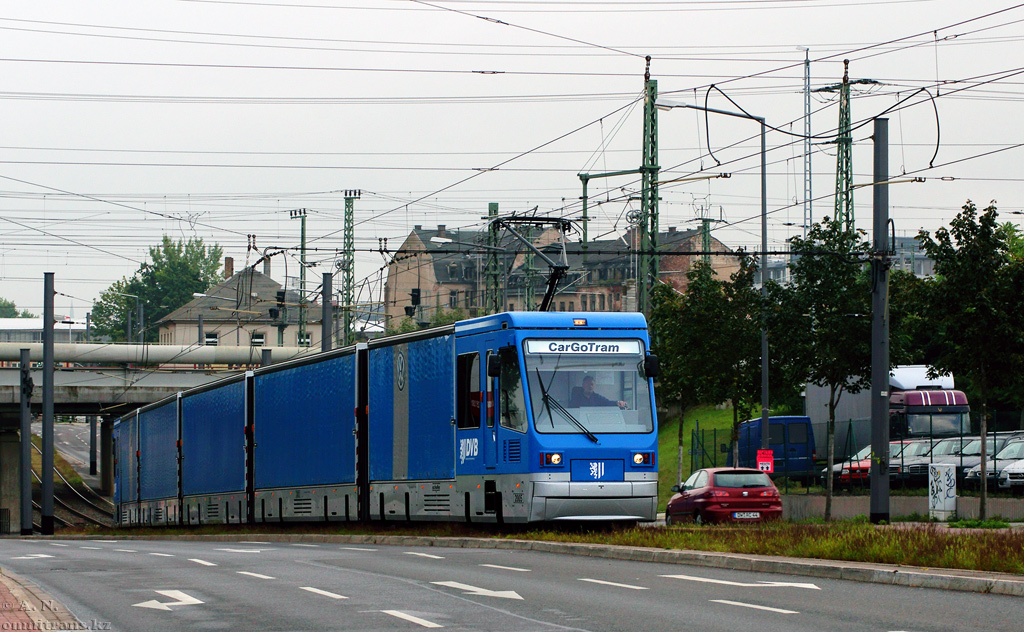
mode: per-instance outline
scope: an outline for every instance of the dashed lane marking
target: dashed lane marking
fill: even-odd
[[[795,611],[752,604],[727,600],[716,600],[709,600],[716,603],[718,603],[766,611],[784,614],[799,614],[799,612]]]
[[[503,566],[490,564],[480,564],[481,567],[494,568],[494,569],[511,571],[520,572],[531,572],[531,569],[520,568]]]
[[[172,557],[175,555],[171,554],[161,553],[156,552],[152,552],[148,554],[153,556],[168,557]]]
[[[269,576],[257,573],[244,571],[237,571],[237,573],[253,577],[255,578],[271,580],[276,579],[276,578]]]
[[[339,547],[340,549],[345,550],[359,551],[370,552],[374,552],[378,549],[371,548],[349,547]]]
[[[132,553],[136,553],[137,552],[136,550],[122,549],[115,549],[115,551],[120,552]]]
[[[613,582],[602,580],[587,578],[579,578],[579,581],[588,582],[598,584],[631,589],[636,590],[647,590],[647,587],[626,584]]]
[[[291,546],[300,547],[318,548],[319,546],[320,545],[312,544],[296,543],[292,543]]]
[[[423,557],[433,559],[446,559],[443,557],[430,554],[426,553],[416,552],[411,552],[407,551],[406,554],[411,555]]]
[[[310,592],[316,594],[328,597],[335,599],[348,599],[345,596],[334,593],[313,587],[298,587],[302,590]]]
[[[102,550],[102,547],[84,546],[80,546],[80,549],[93,550]]]
[[[67,547],[70,545],[52,542],[51,542],[47,544],[49,544],[52,546],[63,547]]]
[[[193,558],[189,558],[189,562],[190,561],[206,566],[217,566],[217,564],[200,559]]]
[[[441,628],[444,626],[400,611],[394,610],[382,610],[381,612],[400,619],[414,623],[427,628]]]

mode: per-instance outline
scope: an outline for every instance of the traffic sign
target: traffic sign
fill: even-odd
[[[765,450],[759,449],[757,452],[757,466],[760,471],[767,473],[773,473],[774,469],[774,455],[773,450],[769,449]]]

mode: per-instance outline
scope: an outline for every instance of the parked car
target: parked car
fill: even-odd
[[[1009,489],[1008,479],[1001,479],[1000,475],[1005,468],[1019,461],[1024,459],[1024,440],[1010,440],[995,456],[990,458],[986,464],[986,480],[989,488]],[[966,470],[964,482],[966,486],[980,488],[981,476],[980,463]]]
[[[773,452],[773,476],[787,476],[797,478],[812,478],[815,470],[814,463],[816,456],[814,450],[815,442],[810,418],[805,416],[783,416],[781,417],[769,417],[769,447]],[[757,451],[761,446],[761,418],[756,418],[740,424],[738,431],[738,463],[732,463],[733,451],[729,451],[726,465],[731,466],[736,465],[749,468],[757,468]]]
[[[697,524],[723,522],[743,523],[779,519],[782,514],[782,505],[778,490],[766,473],[751,468],[708,468],[695,471],[681,486],[673,486],[672,491],[676,492],[669,500],[666,509],[666,525],[691,520]]]
[[[1021,493],[1024,489],[1024,461],[1016,461],[1002,468],[997,478],[997,485],[1000,490],[1009,491],[1015,494]]]
[[[833,465],[833,478],[834,484],[849,486],[856,482],[866,484],[870,476],[871,460],[871,446],[869,445],[863,448],[849,460]],[[890,477],[898,477],[901,472],[899,460],[899,455],[906,446],[915,442],[907,440],[899,440],[889,442]],[[821,476],[824,481],[827,468],[821,470]]]
[[[979,438],[975,436],[967,436],[963,437],[952,437],[934,441],[931,449],[913,458],[902,458],[902,474],[905,479],[912,483],[924,484],[927,480],[929,467],[932,462],[942,463],[947,458],[952,458],[950,462],[955,463],[957,454],[970,442]]]
[[[981,439],[977,438],[964,446],[958,454],[949,456],[938,462],[951,463],[955,464],[958,481],[964,481],[967,471],[975,466],[980,466],[981,456]],[[999,434],[987,434],[986,447],[987,458],[991,459],[1002,450],[1009,441],[1023,437],[1017,433]]]

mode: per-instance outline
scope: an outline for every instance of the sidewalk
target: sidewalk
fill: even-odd
[[[40,588],[26,579],[4,570],[0,570],[0,630],[83,630],[88,628],[62,605],[57,602]]]

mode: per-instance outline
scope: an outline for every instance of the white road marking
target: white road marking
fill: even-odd
[[[237,571],[238,574],[242,574],[256,578],[273,580],[277,578],[257,573],[244,571]]]
[[[49,544],[52,546],[62,547],[66,547],[70,545],[52,542],[51,542],[47,544]]]
[[[490,564],[480,564],[481,567],[485,567],[492,568],[500,570],[505,570],[519,572],[531,572],[531,569],[520,568],[503,566]]]
[[[692,581],[740,587],[792,587],[817,590],[821,589],[813,583],[781,582],[769,582],[765,581],[754,583],[737,582],[685,575],[662,575],[662,577]]]
[[[432,559],[446,559],[443,557],[430,554],[426,553],[416,552],[408,552],[407,550],[406,554],[411,555],[419,556]]]
[[[189,558],[189,562],[190,561],[206,566],[217,566],[217,564],[200,559],[193,558]]]
[[[315,544],[314,544],[292,543],[291,546],[299,547],[303,547],[316,548],[320,546]]]
[[[102,550],[102,547],[84,546],[80,546],[80,549],[95,550]]]
[[[118,541],[114,540],[94,540],[91,542],[100,543],[118,543]]]
[[[138,551],[135,550],[121,549],[115,549],[115,551],[120,552],[134,553]]]
[[[168,557],[172,557],[175,555],[171,554],[161,553],[156,552],[152,552],[148,554],[153,556]]]
[[[240,541],[239,544],[249,544],[264,545],[269,544],[269,542],[253,541]]]
[[[345,596],[334,593],[313,587],[299,587],[300,589],[316,594],[336,599],[348,599]]]
[[[154,592],[176,600],[176,601],[163,603],[155,600],[134,604],[132,606],[171,611],[170,606],[178,606],[202,604],[203,602],[183,592],[175,590],[158,590]]]
[[[259,553],[264,550],[258,549],[240,549],[226,548],[223,548],[214,550],[219,551],[237,553]]]
[[[55,557],[53,555],[43,554],[29,554],[29,555],[10,558],[13,559],[21,560],[28,559],[34,559],[51,558]]]
[[[381,612],[419,625],[428,628],[442,628],[443,626],[439,624],[411,615],[395,610],[382,610]]]
[[[579,581],[588,582],[605,585],[611,586],[631,589],[638,590],[646,590],[646,587],[625,584],[601,580],[588,578],[579,578]]]
[[[464,591],[467,594],[520,600],[524,599],[519,594],[514,591],[495,591],[451,581],[443,582],[431,582],[434,584],[448,587]]]
[[[799,612],[795,611],[758,605],[754,604],[724,600],[719,600],[709,600],[713,602],[742,607],[773,612],[784,614],[799,614]]]
[[[346,550],[361,551],[370,552],[374,552],[378,549],[369,548],[349,547],[348,547],[338,547],[341,549]]]

